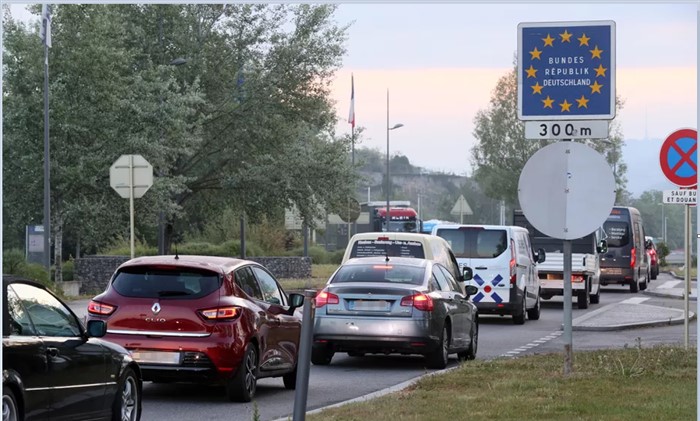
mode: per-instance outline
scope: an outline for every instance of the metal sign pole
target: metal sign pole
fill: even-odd
[[[134,236],[134,168],[133,155],[129,155],[129,192],[130,220],[130,255],[133,260],[135,255]]]
[[[691,266],[690,233],[691,228],[690,209],[690,205],[685,205],[684,248],[685,246],[685,279],[684,308],[684,341],[685,349],[688,349],[689,345],[689,297],[691,289],[690,284],[691,275],[690,277]]]
[[[298,362],[297,363],[297,373],[293,414],[293,421],[304,421],[306,412],[310,369],[310,363],[313,334],[314,315],[313,310],[313,301],[316,294],[316,290],[305,290],[304,293],[305,298],[303,307],[302,326],[300,337]]]
[[[564,296],[563,300],[564,313],[563,317],[564,331],[563,335],[564,343],[564,375],[567,376],[572,373],[572,362],[573,358],[572,341],[572,287],[571,283],[572,269],[572,244],[571,240],[564,240],[563,243],[564,272],[563,277],[563,290]]]

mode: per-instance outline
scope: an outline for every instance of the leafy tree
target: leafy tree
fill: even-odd
[[[520,174],[527,161],[537,150],[552,142],[546,141],[526,140],[524,134],[524,125],[517,117],[517,66],[511,71],[500,78],[493,92],[488,108],[479,111],[474,119],[475,125],[474,133],[477,143],[472,150],[472,163],[474,167],[474,176],[481,186],[487,196],[505,201],[509,206],[518,206],[517,191]],[[613,169],[618,189],[617,199],[618,203],[624,200],[626,180],[625,178],[626,166],[622,160],[621,151],[623,140],[619,126],[615,121],[612,125],[611,134],[607,141],[585,141],[603,154]],[[619,99],[617,102],[618,114],[623,104]]]

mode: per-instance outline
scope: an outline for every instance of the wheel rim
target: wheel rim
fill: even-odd
[[[3,421],[16,421],[17,419],[16,410],[15,406],[13,402],[9,396],[3,396],[2,411],[2,417]]]
[[[256,367],[256,355],[254,351],[250,351],[247,355],[244,366],[245,368],[245,387],[250,396],[254,395],[256,387],[256,373],[255,375]]]
[[[131,375],[125,380],[121,395],[121,421],[135,421],[137,413],[138,391],[136,381]]]
[[[443,340],[442,347],[443,359],[444,361],[448,361],[449,356],[448,351],[448,344],[449,340],[447,328],[445,328],[443,332]]]

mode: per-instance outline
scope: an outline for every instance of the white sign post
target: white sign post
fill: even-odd
[[[453,207],[451,211],[451,215],[460,216],[460,224],[463,224],[463,217],[466,213],[466,215],[472,215],[473,211],[466,200],[461,194],[457,201]]]
[[[121,197],[129,199],[130,213],[130,248],[131,258],[134,258],[135,251],[134,242],[134,198],[141,198],[145,193],[153,184],[153,167],[140,155],[121,155],[113,164],[110,168],[110,185]]]

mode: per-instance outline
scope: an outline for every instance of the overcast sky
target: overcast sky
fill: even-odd
[[[471,148],[475,145],[473,120],[477,111],[486,108],[498,80],[512,69],[517,46],[517,25],[522,22],[614,21],[616,25],[616,76],[617,95],[625,101],[624,109],[616,117],[628,142],[637,141],[642,148],[646,139],[662,139],[680,127],[696,127],[697,59],[697,4],[647,4],[633,3],[618,4],[520,3],[471,4],[341,4],[335,17],[341,23],[351,23],[347,45],[348,51],[332,88],[339,118],[338,133],[349,133],[350,74],[354,74],[356,125],[367,128],[361,146],[386,151],[387,89],[390,93],[389,109],[391,126],[400,122],[405,126],[391,132],[390,152],[406,155],[413,164],[429,169],[471,175]],[[22,6],[14,4],[11,9],[15,15]]]

